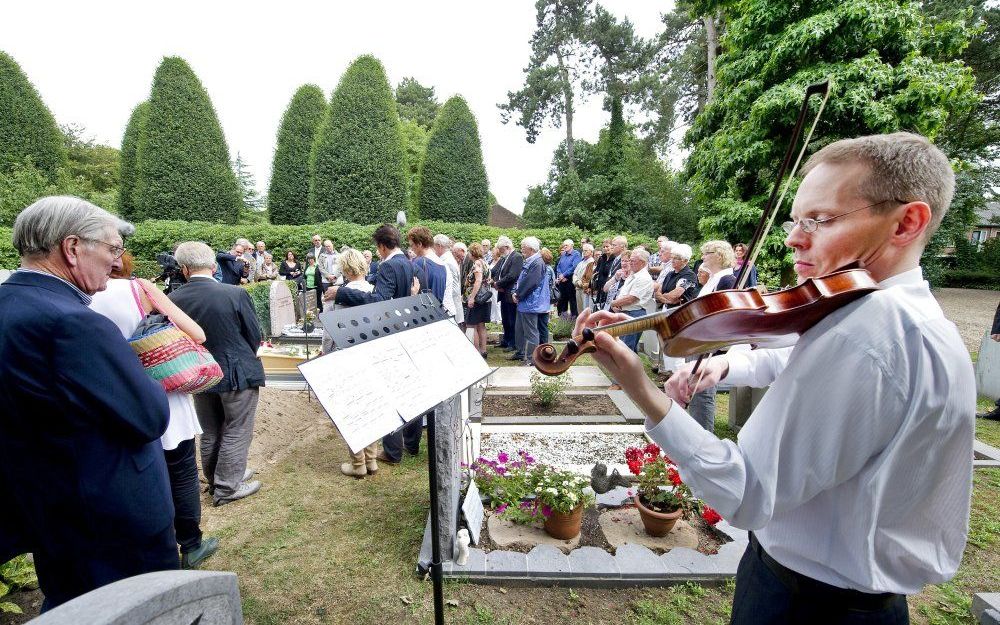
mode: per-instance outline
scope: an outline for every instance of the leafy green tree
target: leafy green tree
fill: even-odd
[[[236,158],[232,165],[233,171],[236,178],[243,204],[243,208],[250,211],[262,212],[264,209],[264,200],[260,195],[256,187],[256,180],[251,168],[248,163],[244,160],[238,151]]]
[[[425,154],[430,132],[415,121],[408,119],[401,119],[401,125],[407,178],[408,200],[407,216],[411,220],[419,219],[419,211],[418,200],[419,194],[418,185],[420,168]]]
[[[120,158],[119,150],[109,146],[98,144],[93,137],[86,137],[86,129],[80,124],[68,124],[60,127],[64,137],[64,143],[67,154],[67,174],[74,178],[81,178],[87,181],[95,191],[105,192],[119,185]]]
[[[508,123],[514,114],[519,114],[516,124],[525,129],[528,143],[534,143],[543,125],[548,122],[557,127],[565,123],[566,134],[565,145],[570,170],[575,167],[573,126],[575,93],[580,87],[583,47],[582,38],[589,15],[590,0],[536,0],[536,29],[531,38],[531,55],[528,66],[524,70],[524,86],[516,92],[507,92],[507,102],[499,105],[503,123]]]
[[[133,220],[137,218],[136,198],[135,193],[137,178],[137,155],[139,140],[148,115],[149,100],[140,103],[133,110],[126,127],[123,135],[120,153],[120,184],[118,200],[118,212],[124,219]]]
[[[312,179],[310,193],[310,204],[314,221],[340,219],[366,224],[395,221],[397,213],[406,209],[406,176],[400,122],[392,92],[382,65],[373,55],[360,56],[346,71],[333,94],[327,120],[319,132],[311,160]]]
[[[956,57],[968,40],[969,27],[960,19],[930,28],[917,3],[886,0],[822,0],[806,3],[789,0],[748,0],[727,6],[727,29],[722,53],[718,59],[718,83],[715,98],[697,118],[685,141],[693,148],[686,166],[695,203],[704,209],[699,228],[704,236],[735,241],[750,239],[785,148],[784,141],[794,121],[806,85],[832,77],[832,95],[814,139],[815,147],[845,137],[909,129],[933,138],[941,132],[951,115],[961,115],[976,103],[971,73]],[[778,228],[769,235],[761,263],[774,269],[790,259]]]
[[[436,99],[434,87],[426,87],[422,85],[413,77],[407,77],[400,82],[396,89],[396,100],[398,112],[401,119],[414,122],[425,130],[429,131],[441,106]]]
[[[155,72],[149,104],[148,115],[140,135],[136,157],[137,165],[137,180],[134,194],[137,219],[147,219],[157,217],[235,223],[242,203],[236,179],[230,167],[229,153],[219,121],[206,91],[188,64],[180,57],[166,57]]]
[[[318,132],[327,113],[328,105],[321,89],[314,85],[306,84],[297,90],[284,114],[279,128],[267,201],[272,224],[294,224],[309,223],[310,154]]]
[[[426,155],[420,170],[419,183],[419,211],[423,218],[486,224],[490,213],[488,180],[483,161],[480,139],[475,118],[464,99],[456,95],[449,99],[442,108],[432,128],[427,144]]]
[[[18,164],[32,163],[51,181],[55,181],[58,169],[66,164],[66,153],[62,135],[52,114],[42,101],[38,93],[15,60],[0,50],[0,173],[8,173]]]

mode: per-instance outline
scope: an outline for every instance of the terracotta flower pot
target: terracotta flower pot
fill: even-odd
[[[683,509],[679,508],[676,511],[668,513],[661,513],[644,506],[638,495],[634,495],[633,499],[640,513],[640,517],[643,523],[646,533],[654,537],[662,537],[668,534],[673,528],[676,522],[683,514]]]
[[[583,505],[578,505],[574,510],[569,513],[561,513],[553,510],[551,515],[544,520],[544,528],[547,534],[555,538],[562,540],[568,540],[574,538],[580,533],[582,524]]]

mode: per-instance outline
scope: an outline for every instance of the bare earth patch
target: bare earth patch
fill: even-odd
[[[984,333],[991,327],[994,314],[1000,301],[1000,291],[992,291],[984,290],[943,288],[934,290],[933,293],[947,318],[956,324],[966,347],[971,352],[977,352]]]
[[[567,395],[554,405],[546,407],[537,402],[531,396],[517,395],[487,394],[483,400],[483,415],[488,416],[556,416],[592,415],[609,415],[620,416],[621,412],[612,400],[606,395],[601,394],[575,395]]]

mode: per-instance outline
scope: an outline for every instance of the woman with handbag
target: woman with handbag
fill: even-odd
[[[483,358],[487,358],[487,334],[485,325],[490,319],[492,300],[492,293],[489,287],[490,270],[484,259],[484,252],[480,243],[474,243],[467,249],[473,264],[467,275],[464,294],[468,308],[468,313],[465,320],[467,329],[473,329],[475,333],[474,343]]]
[[[200,527],[201,509],[198,472],[194,448],[194,437],[202,433],[190,394],[183,392],[167,392],[170,415],[167,429],[161,439],[168,471],[175,511],[174,525],[177,540],[181,550],[181,563],[183,568],[195,568],[217,550],[219,541],[216,537],[203,539]],[[126,340],[131,338],[148,314],[154,311],[164,315],[193,341],[199,345],[207,339],[202,328],[183,312],[149,281],[141,278],[131,279],[133,260],[127,252],[122,258],[122,270],[113,273],[106,289],[95,294],[90,307],[116,324]]]

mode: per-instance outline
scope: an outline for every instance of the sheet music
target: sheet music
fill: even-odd
[[[378,345],[379,352],[371,358],[371,366],[375,375],[385,383],[394,406],[402,418],[407,421],[417,418],[432,408],[445,398],[437,394],[437,384],[431,382],[431,376],[426,374],[424,370],[433,360],[419,368],[401,344],[400,339],[401,335],[391,335],[372,342],[366,345]]]
[[[450,380],[450,387],[455,393],[489,374],[490,368],[477,350],[463,333],[453,324],[439,322],[426,327],[431,338],[451,364],[451,370],[454,375]]]

